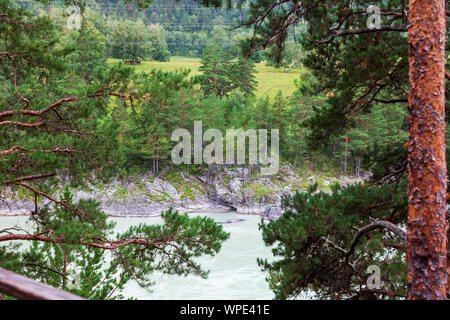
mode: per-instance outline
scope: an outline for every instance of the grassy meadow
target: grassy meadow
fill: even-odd
[[[268,96],[272,97],[280,90],[287,96],[291,95],[294,90],[295,90],[294,79],[298,78],[302,71],[297,69],[293,70],[288,73],[284,73],[282,68],[276,68],[264,65],[266,62],[256,63],[256,79],[258,83],[256,95],[260,97],[268,95]],[[135,66],[137,71],[149,71],[153,69],[160,69],[164,71],[172,71],[182,69],[190,69],[192,74],[197,74],[199,73],[198,69],[200,65],[200,58],[196,58],[173,56],[170,62],[147,61],[143,61],[142,64]],[[122,60],[116,59],[110,59],[108,64],[114,64],[119,62]]]

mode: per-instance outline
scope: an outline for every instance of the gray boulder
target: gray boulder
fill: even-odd
[[[268,207],[265,211],[263,215],[263,218],[268,220],[271,221],[280,218],[283,212],[281,208],[279,207]]]

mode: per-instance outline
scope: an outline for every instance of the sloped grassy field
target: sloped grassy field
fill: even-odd
[[[260,97],[267,95],[271,97],[275,96],[278,91],[281,90],[285,96],[290,96],[295,89],[294,80],[299,77],[303,70],[293,70],[288,73],[284,73],[282,68],[277,68],[266,66],[264,61],[256,64],[256,79],[258,83],[256,95]],[[149,71],[153,69],[160,69],[164,71],[173,71],[179,69],[190,69],[192,74],[199,74],[198,69],[200,65],[200,59],[196,58],[173,56],[170,62],[147,61],[143,61],[142,64],[134,66],[137,71]],[[116,59],[110,59],[107,63],[112,64],[120,62],[122,60]]]

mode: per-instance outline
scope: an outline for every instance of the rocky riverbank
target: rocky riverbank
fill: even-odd
[[[155,177],[151,172],[135,176],[125,180],[117,179],[106,184],[89,184],[85,187],[74,191],[74,200],[93,198],[101,202],[102,209],[110,216],[153,216],[158,215],[172,207],[181,212],[222,211],[235,210],[239,213],[261,215],[269,219],[275,219],[281,215],[281,200],[283,196],[290,195],[297,190],[305,190],[309,185],[317,182],[320,189],[327,191],[330,185],[336,182],[343,184],[355,183],[362,179],[343,177],[336,178],[318,175],[302,175],[290,166],[281,166],[279,173],[275,176],[266,177],[255,174],[251,174],[247,168],[232,168],[228,169],[212,167],[199,174],[190,174],[177,170],[166,171]],[[0,206],[0,215],[21,215],[28,214],[34,207],[32,200],[23,195],[12,193],[5,190],[3,194]]]

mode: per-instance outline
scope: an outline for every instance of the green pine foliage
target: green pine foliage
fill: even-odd
[[[121,290],[128,281],[135,280],[141,285],[147,287],[151,284],[151,275],[156,270],[170,274],[207,276],[208,272],[195,261],[200,255],[215,255],[229,235],[210,218],[192,217],[171,211],[162,214],[163,225],[137,225],[122,234],[113,235],[114,226],[100,209],[100,204],[92,200],[74,201],[69,187],[60,188],[67,180],[71,186],[81,185],[92,179],[106,179],[114,174],[129,154],[129,144],[124,145],[121,136],[124,120],[134,124],[133,139],[147,143],[153,141],[161,154],[167,152],[167,135],[172,122],[179,124],[178,110],[170,110],[173,114],[166,123],[155,121],[167,118],[167,105],[176,106],[183,88],[189,98],[190,81],[186,80],[187,73],[165,73],[157,71],[150,75],[136,75],[133,68],[119,64],[111,68],[105,64],[104,38],[88,23],[83,23],[82,29],[62,34],[47,16],[36,16],[17,8],[11,0],[0,0],[0,34],[3,40],[0,46],[0,132],[0,182],[2,195],[8,189],[26,194],[36,205],[31,214],[31,230],[23,230],[13,226],[0,231],[0,266],[53,286],[90,299],[122,299]],[[16,240],[24,240],[28,244],[19,248]],[[151,118],[153,122],[147,129],[143,122]],[[185,99],[186,110],[189,111],[190,99]],[[143,113],[154,117],[141,118]],[[121,120],[121,115],[129,117]]]
[[[148,59],[165,62],[170,60],[170,54],[167,45],[164,28],[158,25],[147,26],[140,20],[136,22],[130,20],[123,19],[119,20],[112,20],[108,26],[106,37],[109,39],[107,43],[109,56],[113,58],[124,59],[135,59],[148,60]]]
[[[35,234],[42,237],[21,248],[13,241],[0,248],[0,265],[38,280],[91,299],[118,299],[125,284],[132,279],[145,287],[150,286],[153,271],[182,275],[192,274],[204,277],[208,274],[195,260],[199,256],[216,254],[228,235],[210,219],[189,217],[172,211],[164,213],[162,225],[138,225],[119,235],[112,234],[113,227],[95,201],[84,200],[74,203],[68,187],[60,190],[65,179],[74,187],[92,179],[106,179],[119,173],[125,176],[136,169],[151,170],[156,174],[171,166],[170,153],[175,143],[170,140],[172,131],[179,128],[193,129],[194,121],[202,120],[204,129],[279,129],[281,158],[307,173],[336,170],[336,175],[364,175],[365,183],[348,186],[331,185],[326,191],[317,191],[317,185],[284,199],[284,212],[280,220],[260,224],[265,245],[273,246],[274,260],[258,262],[278,299],[293,298],[309,292],[319,298],[348,299],[396,298],[405,296],[406,272],[403,239],[387,228],[377,227],[361,234],[366,226],[382,221],[401,228],[405,228],[407,207],[406,189],[407,151],[406,94],[408,90],[408,49],[406,36],[401,32],[367,32],[341,37],[330,29],[356,30],[366,28],[367,14],[354,15],[365,11],[370,1],[309,1],[290,1],[279,3],[263,0],[237,2],[244,11],[209,10],[201,6],[219,7],[237,3],[214,0],[182,0],[157,12],[136,10],[153,5],[164,5],[160,0],[124,0],[132,7],[122,12],[108,12],[109,0],[96,1],[98,9],[86,8],[85,1],[65,0],[64,4],[80,4],[85,18],[79,31],[56,26],[45,12],[19,9],[11,0],[0,0],[0,129],[0,185],[26,194],[37,204],[32,216]],[[298,89],[288,98],[281,91],[273,98],[255,98],[255,61],[262,61],[289,70],[300,65],[308,68],[295,83]],[[108,67],[106,58],[169,60],[171,54],[202,56],[200,74],[192,77],[189,71],[136,73],[134,69],[120,64]],[[377,265],[382,271],[383,291],[372,291],[367,288],[367,267]],[[403,0],[390,0],[379,4],[384,12],[403,12]],[[404,22],[397,15],[382,17],[394,29]],[[226,27],[240,23],[254,29],[235,32]],[[0,236],[16,230],[0,230]],[[290,10],[298,3],[303,10]],[[56,205],[44,205],[49,199]]]
[[[263,48],[270,48],[266,52],[270,63],[282,65],[293,37],[290,33],[293,27],[306,26],[298,39],[306,55],[301,61],[313,73],[307,81],[299,81],[293,101],[294,114],[304,116],[308,144],[304,146],[311,159],[316,155],[325,155],[341,168],[341,173],[347,175],[364,169],[372,174],[365,184],[333,189],[331,194],[308,192],[302,192],[286,200],[285,212],[281,219],[262,226],[264,239],[267,245],[276,245],[274,262],[259,262],[269,277],[268,281],[278,298],[289,298],[310,291],[323,298],[350,299],[396,298],[405,296],[406,273],[403,241],[384,228],[372,230],[359,240],[351,257],[345,257],[358,230],[376,221],[383,220],[404,228],[406,221],[407,204],[406,193],[406,112],[408,85],[408,46],[406,33],[407,25],[406,18],[399,16],[382,16],[382,26],[389,26],[393,30],[367,32],[367,8],[374,3],[367,1],[337,1],[322,3],[318,1],[291,1],[280,3],[263,0],[239,2],[244,6],[248,4],[249,11],[242,24],[253,27],[254,35],[243,42],[243,52],[248,55]],[[382,273],[383,291],[376,292],[366,287],[367,267],[372,264],[380,266]],[[382,12],[404,12],[406,3],[399,0],[377,3]],[[199,1],[208,6],[224,5],[220,0]]]
[[[217,45],[211,44],[206,48],[200,64],[199,71],[203,72],[200,78],[201,86],[206,95],[211,94],[222,97],[227,95],[233,90],[238,90],[242,92],[247,96],[253,96],[257,83],[255,79],[255,67],[252,60],[241,57],[237,59],[232,59],[232,54],[228,51],[224,51],[224,48]]]
[[[114,116],[123,123],[121,138],[125,151],[126,160],[125,167],[139,166],[150,167],[157,173],[161,161],[169,162],[171,149],[174,145],[171,141],[171,132],[180,127],[189,128],[193,126],[192,114],[195,110],[195,99],[198,95],[193,88],[193,82],[188,78],[189,70],[174,72],[164,72],[157,69],[148,74],[142,73],[133,77],[133,97],[124,105],[118,103],[117,112],[113,112]]]
[[[32,278],[89,299],[123,299],[122,290],[128,281],[133,280],[146,289],[152,285],[152,275],[156,270],[167,274],[186,275],[191,274],[206,278],[208,274],[194,259],[202,255],[214,255],[220,250],[222,242],[230,236],[210,218],[200,217],[190,218],[187,214],[181,215],[176,212],[168,211],[162,215],[163,224],[153,225],[140,224],[113,238],[114,223],[107,220],[107,216],[99,209],[99,204],[93,200],[81,200],[77,203],[72,203],[72,195],[66,186],[61,200],[76,210],[58,207],[51,209],[48,205],[33,217],[36,227],[36,233],[44,236],[48,235],[49,240],[45,242],[33,241],[30,246],[23,250],[13,244],[4,248],[0,253],[0,264]],[[130,240],[142,239],[137,244],[127,245]]]
[[[78,30],[64,30],[60,35],[59,47],[68,47],[72,50],[70,54],[64,57],[64,64],[72,66],[72,77],[82,78],[82,80],[91,81],[95,79],[95,73],[102,69],[105,69],[107,65],[106,54],[106,37],[97,29],[94,24],[89,21],[83,21],[83,26]]]
[[[284,215],[278,220],[267,223],[261,222],[261,227],[266,245],[274,246],[272,251],[276,259],[270,262],[259,258],[258,262],[262,269],[267,272],[269,285],[279,299],[294,298],[306,293],[315,294],[316,298],[329,299],[366,299],[374,296],[369,292],[361,292],[360,288],[366,287],[367,276],[366,269],[372,265],[378,265],[382,271],[381,278],[384,289],[402,294],[406,293],[406,262],[402,251],[395,248],[404,246],[402,240],[389,233],[376,231],[362,236],[356,243],[352,254],[348,254],[356,230],[365,226],[376,220],[388,220],[394,223],[402,223],[407,215],[406,185],[404,180],[399,184],[385,184],[381,186],[360,184],[345,188],[335,185],[331,194],[314,190],[314,185],[308,192],[298,192],[291,198],[284,199]]]
[[[242,92],[246,96],[253,96],[256,89],[257,83],[255,79],[255,71],[256,73],[254,62],[250,59],[239,57],[231,66],[231,76],[232,89],[238,90]]]
[[[199,68],[203,75],[201,79],[201,84],[202,88],[206,94],[211,94],[223,97],[231,91],[232,85],[230,77],[231,56],[220,47],[215,45],[211,45],[206,48],[201,61],[201,65]]]

